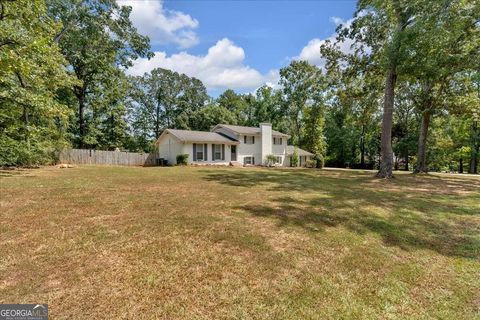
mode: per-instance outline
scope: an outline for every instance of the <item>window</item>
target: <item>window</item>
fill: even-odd
[[[282,157],[280,156],[276,156],[276,164],[281,164],[282,162]]]
[[[204,156],[204,144],[194,144],[194,148],[195,152],[194,157],[194,161],[202,161],[206,160]]]
[[[244,144],[254,144],[255,142],[255,136],[244,136]]]
[[[251,156],[247,157],[244,157],[244,164],[247,165],[253,165],[254,163],[254,157],[250,157]]]
[[[273,137],[273,144],[276,145],[282,145],[283,139],[280,137]]]
[[[214,144],[212,145],[213,151],[213,160],[222,160],[222,145],[218,144]]]

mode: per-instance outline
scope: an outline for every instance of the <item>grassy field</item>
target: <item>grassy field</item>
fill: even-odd
[[[415,176],[401,173],[392,181],[377,180],[369,173],[345,170],[296,170],[225,168],[134,168],[85,166],[68,169],[46,168],[33,170],[0,172],[0,303],[48,303],[52,319],[153,318],[176,319],[461,319],[480,319],[480,178],[441,175]]]

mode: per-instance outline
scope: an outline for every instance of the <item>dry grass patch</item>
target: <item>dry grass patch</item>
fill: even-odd
[[[0,303],[25,302],[48,302],[53,318],[78,319],[91,318],[236,319],[354,319],[439,318],[464,319],[479,317],[480,282],[480,178],[444,175],[415,176],[400,173],[393,181],[376,180],[370,172],[340,170],[292,170],[228,168],[134,168],[85,166],[68,169],[48,168],[0,174]]]

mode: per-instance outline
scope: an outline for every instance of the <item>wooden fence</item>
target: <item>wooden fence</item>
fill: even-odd
[[[73,164],[89,164],[112,165],[137,166],[144,166],[155,165],[156,161],[156,154],[127,152],[121,151],[106,151],[87,149],[66,149],[61,152],[59,156],[60,163]]]

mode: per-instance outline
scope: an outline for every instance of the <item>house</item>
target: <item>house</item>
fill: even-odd
[[[189,154],[188,160],[189,164],[214,164],[227,165],[231,163],[239,163],[245,165],[266,165],[268,155],[274,155],[276,159],[276,166],[290,166],[291,160],[295,147],[287,144],[288,135],[272,129],[271,123],[261,123],[259,127],[251,127],[221,124],[216,125],[211,132],[169,129],[164,130],[156,142],[159,158],[167,159],[170,164],[175,164],[177,154]],[[307,161],[314,155],[297,147],[297,152],[299,156],[299,165],[305,166]]]

